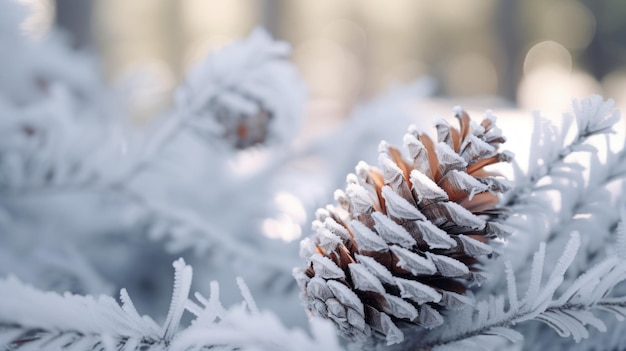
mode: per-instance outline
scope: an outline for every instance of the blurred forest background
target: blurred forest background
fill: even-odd
[[[131,72],[141,72],[144,86],[135,115],[139,122],[168,104],[171,92],[186,71],[210,50],[218,49],[235,38],[245,36],[256,26],[264,26],[275,38],[288,41],[293,47],[293,59],[309,87],[308,121],[305,130],[311,132],[329,130],[348,114],[354,104],[384,91],[394,84],[409,82],[423,76],[434,77],[437,83],[436,97],[454,98],[455,104],[478,108],[517,107],[523,109],[541,108],[543,112],[561,111],[571,99],[599,93],[616,100],[618,107],[626,106],[626,3],[619,0],[553,0],[510,0],[424,1],[402,0],[390,2],[380,0],[352,1],[317,0],[313,1],[255,0],[21,0],[34,8],[34,14],[25,26],[26,30],[36,36],[46,31],[54,22],[71,33],[75,46],[97,52],[109,81],[115,83]]]

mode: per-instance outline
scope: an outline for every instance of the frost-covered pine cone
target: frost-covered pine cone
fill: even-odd
[[[510,160],[510,154],[497,152],[499,144],[505,141],[490,115],[479,124],[472,122],[467,114],[459,108],[455,112],[461,128],[456,129],[443,120],[436,123],[439,143],[410,127],[403,140],[410,156],[407,161],[400,152],[383,141],[379,146],[379,169],[362,162],[357,165],[355,174],[348,175],[346,190],[334,193],[339,206],[329,206],[316,212],[317,218],[313,223],[314,235],[301,242],[301,255],[309,262],[306,268],[293,270],[305,303],[312,314],[333,320],[343,334],[356,341],[365,341],[382,336],[389,345],[403,341],[402,327],[419,325],[424,328],[433,328],[443,323],[442,310],[462,308],[473,300],[467,286],[484,278],[476,258],[492,254],[491,239],[508,235],[507,229],[498,222],[498,194],[507,189],[506,181],[485,170],[484,166]]]
[[[289,140],[294,134],[299,124],[306,93],[300,77],[295,67],[287,58],[292,50],[287,43],[273,40],[265,30],[259,28],[253,31],[248,37],[233,43],[219,51],[209,55],[189,72],[184,84],[179,87],[176,98],[179,112],[191,118],[196,131],[200,131],[210,137],[218,137],[237,149],[244,149],[257,145]]]

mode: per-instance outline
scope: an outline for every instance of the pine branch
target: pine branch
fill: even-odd
[[[612,202],[611,193],[606,189],[613,180],[623,177],[626,164],[626,151],[611,152],[608,146],[608,133],[620,117],[619,110],[613,110],[613,101],[604,101],[597,95],[579,102],[573,101],[574,117],[565,114],[561,130],[536,116],[528,172],[524,173],[517,168],[515,186],[506,196],[501,207],[508,208],[512,214],[507,223],[519,230],[519,235],[511,236],[509,245],[503,249],[503,255],[508,255],[509,248],[515,252],[511,255],[518,277],[529,278],[527,262],[538,242],[546,242],[548,251],[559,250],[567,239],[567,233],[577,229],[582,234],[583,250],[570,270],[569,276],[574,278],[602,257],[601,252],[612,239],[618,216],[617,212],[608,204]],[[497,277],[503,275],[498,262],[493,262],[491,271],[497,276],[487,283],[491,287],[486,291],[502,291],[504,280]],[[601,162],[597,155],[598,151],[590,138],[597,135],[605,135],[607,156],[605,163]],[[580,152],[590,153],[589,171],[579,162],[569,157]],[[566,136],[571,132],[573,119],[577,124],[575,136],[568,142]],[[595,257],[595,261],[587,262],[590,257]],[[559,203],[554,205],[555,198],[559,198]],[[587,233],[594,233],[592,238]]]
[[[559,176],[558,171],[571,166],[564,162],[567,156],[579,151],[593,151],[594,149],[587,143],[590,137],[601,134],[607,134],[612,132],[612,126],[620,119],[619,110],[612,110],[614,104],[613,100],[603,101],[601,96],[595,95],[580,102],[573,100],[574,117],[568,114],[564,114],[563,125],[561,131],[554,127],[547,121],[540,118],[536,112],[530,156],[528,171],[524,174],[518,169],[516,176],[516,186],[507,195],[501,206],[508,208],[524,204],[535,190],[540,189],[539,180],[549,176]],[[572,141],[565,142],[573,117],[577,124],[576,135]]]
[[[45,187],[38,191],[16,194],[5,194],[9,200],[13,197],[20,198],[29,197],[56,196],[60,194],[85,193],[87,189],[96,194],[109,196],[114,194],[128,201],[139,208],[142,213],[141,217],[147,219],[154,229],[151,237],[155,239],[161,239],[168,237],[167,246],[170,252],[177,253],[192,248],[199,253],[205,252],[209,247],[219,247],[226,256],[235,257],[251,264],[258,264],[289,277],[292,268],[297,262],[296,257],[258,255],[258,249],[233,235],[224,235],[224,230],[217,227],[202,217],[189,210],[180,209],[146,196],[143,192],[137,191],[126,185],[95,187],[91,184],[91,188],[83,189],[76,189],[72,186],[64,187]],[[245,184],[236,184],[242,188],[246,188]]]
[[[507,276],[508,298],[505,302],[504,296],[491,297],[478,303],[474,309],[468,308],[454,315],[444,327],[413,336],[411,345],[416,348],[443,347],[451,348],[458,342],[465,342],[470,338],[487,335],[498,335],[515,342],[522,341],[523,335],[510,328],[520,323],[533,320],[544,322],[563,337],[571,337],[577,342],[590,336],[586,326],[591,325],[601,331],[607,330],[604,323],[593,312],[604,311],[612,312],[619,319],[626,317],[626,296],[613,297],[609,296],[615,286],[626,279],[626,264],[621,258],[611,257],[595,266],[579,277],[561,295],[555,296],[556,290],[562,286],[566,270],[572,263],[580,245],[580,235],[573,233],[557,264],[546,281],[542,283],[545,255],[545,244],[540,245],[539,251],[535,253],[532,265],[532,275],[524,299],[518,300],[517,288],[512,265],[507,261]],[[504,307],[508,302],[508,310]]]
[[[310,338],[300,331],[287,330],[273,314],[267,312],[259,311],[247,288],[241,279],[238,279],[238,284],[244,297],[244,303],[227,311],[221,305],[218,300],[217,283],[211,282],[211,296],[208,300],[199,294],[194,295],[200,304],[189,302],[188,308],[196,317],[191,326],[180,333],[172,345],[172,349],[189,349],[197,345],[208,345],[223,346],[225,350],[251,350],[284,351],[296,349],[301,350],[333,350],[338,351],[342,349],[337,342],[334,329],[330,323],[315,319],[311,319],[311,330],[315,339]]]
[[[582,235],[583,244],[580,252],[568,272],[569,279],[575,279],[592,265],[600,261],[605,255],[607,250],[615,240],[617,236],[616,230],[620,221],[620,210],[624,205],[618,203],[614,205],[614,194],[606,188],[614,181],[623,178],[625,174],[622,170],[626,165],[626,149],[613,154],[609,149],[607,144],[607,159],[605,163],[601,163],[597,156],[597,151],[591,154],[588,180],[565,184],[557,190],[562,197],[558,220],[553,223],[549,223],[544,239],[548,248],[558,249],[566,240],[568,233],[573,230],[579,231]],[[537,220],[537,216],[533,216],[526,219],[527,225],[522,224],[528,232],[537,231],[529,229],[528,225],[532,226],[538,223],[529,223]],[[522,264],[518,269],[518,276],[524,276],[527,272]],[[582,171],[576,171],[578,177],[582,177]]]
[[[220,304],[218,286],[216,282],[211,283],[211,296],[208,300],[196,293],[197,303],[188,299],[193,270],[181,259],[174,263],[175,273],[174,289],[168,316],[161,327],[148,316],[140,316],[126,291],[122,288],[119,305],[112,297],[102,296],[96,299],[90,296],[66,295],[39,291],[12,278],[0,281],[0,349],[13,350],[29,349],[56,350],[196,350],[204,349],[235,350],[263,350],[268,351],[291,350],[295,344],[301,350],[321,350],[340,351],[340,347],[330,325],[317,321],[312,322],[313,338],[298,330],[288,330],[272,313],[259,311],[244,283],[239,281],[245,304],[227,310]],[[186,309],[195,316],[190,326],[179,331],[182,314]]]
[[[83,117],[84,109],[67,88],[60,86],[52,87],[47,96],[39,101],[26,106],[15,106],[5,101],[0,100],[0,108],[4,117],[0,125],[0,192],[13,195],[51,188],[66,188],[83,187],[97,181],[105,183],[114,172],[110,167],[103,167],[111,159],[116,159],[119,169],[124,165],[123,146],[115,142],[115,135],[121,133],[114,125],[97,119]]]
[[[79,251],[73,243],[65,243],[59,247],[51,247],[42,242],[31,245],[26,249],[18,247],[10,240],[5,237],[0,239],[0,276],[9,275],[15,275],[26,281],[34,282],[37,286],[56,291],[71,291],[82,294],[103,293],[108,294],[114,290],[110,281],[97,271],[84,252]],[[22,232],[17,231],[13,234],[20,236]],[[0,233],[4,226],[0,225]]]
[[[34,347],[42,349],[81,349],[88,350],[107,349],[106,344],[124,347],[128,345],[128,350],[139,349],[144,346],[161,344],[166,342],[159,330],[159,326],[151,318],[139,316],[125,290],[120,291],[122,305],[118,305],[113,298],[105,296],[95,299],[89,295],[85,296],[42,292],[25,285],[13,278],[0,282],[0,326],[2,334],[11,333],[5,342],[7,349],[12,350],[24,347]],[[81,347],[75,347],[78,342]]]
[[[79,124],[76,99],[64,90],[49,96],[47,100],[24,109],[8,104],[0,106],[10,108],[11,123],[0,123],[0,135],[6,134],[8,138],[0,138],[0,207],[8,207],[25,197],[52,196],[76,193],[115,195],[140,208],[148,219],[165,225],[169,232],[169,247],[178,253],[188,248],[205,249],[212,245],[219,245],[234,258],[238,256],[288,275],[295,261],[284,262],[257,254],[257,250],[248,243],[217,227],[197,214],[170,206],[163,200],[155,199],[149,189],[139,189],[136,185],[138,178],[159,171],[157,166],[172,148],[181,147],[175,142],[189,132],[201,135],[206,142],[202,148],[213,151],[209,158],[217,175],[206,181],[217,183],[213,186],[220,191],[224,188],[232,190],[232,194],[243,194],[251,189],[260,193],[258,183],[264,183],[292,158],[289,152],[277,152],[276,156],[250,177],[242,177],[232,185],[232,175],[222,171],[223,166],[214,164],[235,156],[233,150],[237,145],[223,146],[233,137],[245,137],[257,133],[254,128],[267,129],[262,139],[245,140],[246,147],[259,143],[270,144],[280,141],[285,143],[293,136],[300,117],[304,94],[302,84],[292,64],[286,60],[290,50],[285,42],[274,41],[260,28],[246,38],[208,56],[205,61],[192,70],[177,92],[177,99],[174,111],[141,146],[126,150],[124,145],[133,144],[126,135],[121,136],[117,125]],[[83,135],[84,144],[76,145],[76,137]],[[171,230],[173,225],[184,229],[175,233]],[[260,121],[255,120],[260,114],[270,119]],[[99,138],[92,138],[90,132],[98,133]],[[215,202],[224,201],[215,195]],[[232,134],[233,123],[238,129]]]
[[[563,196],[568,196],[568,200],[561,200],[561,209],[555,219],[569,221],[584,204],[587,197],[584,190],[591,192],[605,185],[612,178],[611,169],[607,167],[609,173],[603,176],[598,171],[586,187],[583,175],[584,167],[578,163],[569,162],[565,159],[575,152],[583,151],[592,153],[592,161],[598,161],[595,157],[597,149],[588,142],[591,136],[610,132],[610,126],[619,120],[619,111],[615,110],[611,111],[613,104],[611,100],[604,102],[598,95],[581,101],[582,109],[577,101],[573,102],[578,129],[573,141],[566,144],[565,140],[570,128],[572,117],[566,114],[563,125],[560,131],[546,121],[542,121],[536,116],[528,173],[523,174],[518,167],[516,177],[516,186],[507,194],[502,206],[511,209],[517,214],[532,214],[539,207],[547,209],[551,207],[549,199],[540,197],[550,190],[556,190]],[[542,240],[550,241],[555,234],[548,233]],[[549,177],[549,182],[541,182]],[[579,195],[572,198],[570,194]],[[553,227],[559,226],[558,221]]]
[[[617,224],[618,215],[617,211],[607,211],[606,204],[611,202],[611,193],[605,189],[612,182],[623,178],[626,174],[623,169],[626,168],[626,148],[614,153],[609,149],[607,137],[607,144],[605,149],[607,152],[607,160],[603,165],[598,158],[596,150],[591,151],[591,162],[589,166],[589,180],[585,186],[584,181],[576,182],[576,189],[567,188],[561,191],[564,195],[569,194],[575,194],[569,203],[570,213],[563,217],[564,221],[569,221],[572,227],[580,227],[576,224],[578,216],[586,214],[593,219],[597,219],[598,225],[603,225],[608,233],[610,228],[615,228]],[[559,227],[563,227],[563,221],[553,227],[547,237],[548,242],[559,236],[560,232]],[[576,171],[576,178],[582,178],[582,171]],[[608,218],[608,222],[603,220]]]
[[[182,211],[170,206],[151,202],[147,199],[133,196],[137,204],[141,205],[148,215],[158,218],[159,222],[167,228],[179,227],[178,231],[165,230],[171,235],[171,240],[168,246],[172,252],[179,252],[192,247],[198,252],[202,252],[212,245],[219,247],[229,257],[236,257],[251,264],[258,264],[282,274],[290,274],[292,268],[297,261],[295,257],[270,256],[259,254],[258,249],[232,235],[224,235],[223,231],[217,228],[209,222],[190,211]]]
[[[606,325],[607,332],[599,333],[590,333],[590,337],[574,344],[570,340],[572,339],[553,338],[546,329],[535,325],[527,325],[523,330],[525,337],[525,345],[527,349],[533,349],[539,347],[549,349],[603,350],[613,350],[618,349],[625,339],[623,338],[624,332],[623,316],[618,313],[610,313],[608,312],[604,314],[614,314],[617,319],[608,319],[604,318],[603,321]],[[613,242],[603,242],[599,246],[606,250],[609,255],[615,255],[623,260],[626,256],[623,244],[626,240],[626,233],[622,224],[626,221],[626,212],[622,204],[621,209],[620,222],[612,236]],[[610,306],[607,310],[617,311],[624,310],[622,304],[619,298],[611,298],[618,301],[609,301]],[[621,285],[614,290],[612,295],[619,296],[625,294],[624,287],[625,286]],[[569,275],[575,277],[581,276],[577,269],[581,269],[573,265],[570,269]],[[586,263],[587,267],[593,260],[591,254]],[[600,253],[596,256],[604,257],[607,256]]]

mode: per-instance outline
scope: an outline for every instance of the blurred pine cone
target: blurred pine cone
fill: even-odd
[[[221,139],[234,148],[241,150],[257,145],[267,145],[287,142],[293,138],[300,124],[306,95],[304,86],[294,64],[288,60],[291,50],[287,43],[273,40],[265,30],[259,28],[252,31],[248,37],[236,41],[216,52],[211,53],[188,72],[184,83],[176,91],[176,108],[181,116],[185,116],[195,132],[209,139]]]
[[[241,111],[237,111],[224,106],[215,106],[214,108],[216,121],[222,126],[223,131],[221,136],[237,149],[245,149],[258,144],[263,144],[267,139],[272,118],[271,112],[267,110],[259,103],[252,101],[246,103],[253,105],[249,108],[254,112],[245,114]]]
[[[456,113],[461,129],[452,128],[445,120],[437,123],[438,143],[411,127],[403,139],[410,158],[405,160],[399,150],[381,142],[379,149],[379,169],[362,162],[357,165],[355,174],[348,175],[346,191],[336,190],[335,197],[340,206],[328,206],[317,211],[313,227],[315,234],[301,242],[301,254],[308,262],[307,269],[294,269],[294,275],[301,289],[305,304],[312,314],[333,320],[343,334],[353,340],[365,341],[384,337],[388,345],[403,341],[402,327],[419,325],[424,328],[433,328],[443,323],[442,310],[463,308],[473,300],[467,286],[484,280],[484,274],[480,271],[477,258],[492,254],[491,239],[508,235],[507,228],[497,222],[500,210],[496,208],[500,193],[507,189],[506,181],[485,170],[484,166],[511,160],[509,154],[496,151],[505,140],[495,126],[495,118],[489,115],[479,124],[472,122],[467,114],[458,107]]]

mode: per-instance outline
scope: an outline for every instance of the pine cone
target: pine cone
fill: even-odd
[[[470,121],[469,116],[459,108],[455,111],[460,123],[460,131],[443,121],[436,123],[439,143],[435,144],[428,136],[410,128],[404,139],[404,143],[409,152],[409,160],[405,160],[399,151],[383,142],[379,146],[379,169],[360,162],[356,168],[356,174],[348,174],[346,191],[337,190],[334,197],[340,205],[318,210],[312,226],[315,234],[301,242],[301,254],[308,262],[307,269],[294,269],[294,275],[302,291],[302,296],[309,311],[314,315],[331,319],[345,336],[357,341],[365,341],[384,337],[389,345],[403,341],[402,327],[417,326],[433,328],[443,323],[442,310],[459,309],[472,302],[472,296],[467,287],[484,279],[477,258],[492,254],[491,239],[508,235],[507,228],[497,222],[500,212],[496,207],[500,193],[507,189],[506,181],[485,170],[484,166],[510,160],[510,154],[497,152],[498,145],[505,141],[490,114],[479,125]]]
[[[237,149],[245,149],[258,145],[264,145],[291,140],[300,123],[305,97],[305,89],[294,65],[287,59],[290,53],[290,46],[280,41],[274,41],[268,33],[261,29],[256,29],[247,37],[234,42],[217,52],[211,53],[188,73],[184,83],[176,91],[176,108],[181,116],[185,116],[196,132],[210,139],[217,137]]]
[[[245,149],[255,145],[264,143],[268,136],[269,130],[269,126],[273,117],[270,111],[266,110],[260,103],[253,101],[246,102],[252,106],[249,107],[255,111],[253,113],[245,114],[240,111],[237,111],[225,106],[216,106],[212,108],[215,112],[216,120],[223,128],[223,132],[222,137],[231,143],[236,149]]]

